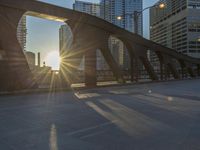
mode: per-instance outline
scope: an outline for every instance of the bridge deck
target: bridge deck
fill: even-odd
[[[57,93],[0,97],[0,149],[7,150],[25,150],[29,149],[38,150],[63,150],[61,149],[74,150],[131,150],[135,149],[146,150],[184,150],[196,150],[200,148],[200,142],[199,144],[200,134],[200,90],[199,86],[200,80],[190,80],[186,81],[179,81],[167,83],[157,83],[134,86],[112,87],[99,89],[87,90],[79,92]]]

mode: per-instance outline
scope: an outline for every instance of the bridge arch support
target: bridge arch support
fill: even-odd
[[[36,84],[32,77],[31,71],[29,69],[28,64],[23,53],[16,36],[17,28],[18,23],[24,13],[29,12],[28,15],[35,15],[39,17],[45,17],[54,20],[67,22],[72,29],[74,35],[74,39],[69,52],[66,52],[63,66],[69,63],[72,67],[69,67],[72,71],[78,68],[81,58],[85,57],[85,64],[86,86],[96,86],[96,49],[100,49],[107,62],[117,79],[122,82],[124,81],[122,72],[110,52],[108,45],[108,39],[111,34],[123,41],[128,50],[130,57],[141,62],[148,73],[152,80],[158,80],[158,77],[150,63],[147,56],[147,50],[155,51],[158,55],[161,63],[173,74],[174,78],[179,79],[180,77],[176,67],[173,63],[173,59],[180,60],[183,69],[185,67],[192,77],[196,76],[192,69],[193,65],[197,65],[197,70],[199,74],[200,59],[196,59],[179,53],[171,49],[158,44],[125,30],[106,21],[90,15],[64,8],[37,1],[17,0],[1,0],[0,3],[0,65],[0,76],[1,88],[6,90],[10,89],[14,90],[19,89],[34,88]],[[71,79],[65,79],[66,70],[63,68],[63,77],[68,83]],[[132,61],[130,65],[134,65]]]

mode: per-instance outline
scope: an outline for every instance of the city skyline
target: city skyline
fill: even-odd
[[[41,52],[41,60],[44,61],[45,61],[47,54],[53,51],[59,51],[59,29],[60,27],[63,23],[42,19],[28,16],[27,19],[27,26],[28,30],[26,51],[27,50],[28,51],[35,52],[33,53]],[[70,8],[72,9],[72,6],[74,2],[74,0],[68,0],[70,1],[62,0],[57,1],[55,0],[42,0],[40,1],[56,5],[63,7]],[[149,34],[149,27],[148,17],[149,19],[148,13],[149,15],[148,11],[145,11],[144,14],[144,37],[148,38]],[[145,5],[142,7],[147,7],[153,5],[158,0],[153,0],[150,2],[146,0],[144,0],[143,4]],[[100,1],[98,0],[82,0],[85,1],[91,2],[95,3],[97,3]]]

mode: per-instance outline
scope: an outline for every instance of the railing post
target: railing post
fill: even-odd
[[[139,70],[138,63],[138,59],[139,58],[135,57],[135,64],[134,62],[135,66],[134,64],[135,68],[134,66],[135,70],[134,68],[135,72],[134,74],[136,75],[134,75],[135,77],[135,81],[138,82],[139,78]]]
[[[133,55],[130,56],[130,60],[131,66],[130,64],[131,69],[130,70],[131,78],[131,82],[135,81],[134,80],[134,60]]]

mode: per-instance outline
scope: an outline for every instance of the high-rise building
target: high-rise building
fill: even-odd
[[[76,0],[74,4],[73,3],[73,8],[74,10],[90,14],[90,15],[94,15],[95,16],[100,17],[100,4],[88,2],[80,1]],[[99,51],[101,50],[97,50],[96,52],[97,58],[97,70],[107,70],[108,68],[108,66],[101,52]],[[83,66],[83,60],[82,63],[81,68],[85,68]]]
[[[17,32],[17,38],[23,50],[25,51],[26,47],[26,37],[27,33],[26,22],[26,16],[24,15],[21,19],[18,25]]]
[[[134,32],[135,29],[134,24],[134,11],[142,11],[143,1],[141,0],[101,0],[100,3],[100,10],[101,18],[102,18],[114,24],[131,32]],[[114,52],[115,53],[118,53],[119,58],[115,58],[117,62],[119,62],[119,65],[122,66],[122,64],[124,69],[128,69],[130,66],[128,53],[126,49],[124,47],[121,41],[113,37],[112,36],[109,43],[111,50],[112,54],[115,56]],[[142,15],[140,15],[138,19],[138,34],[142,35],[143,34]],[[115,45],[117,42],[117,46]],[[118,59],[121,61],[117,61]],[[120,16],[120,20],[119,18]]]
[[[96,16],[100,16],[100,5],[96,3],[87,2],[81,1],[76,0],[74,4],[73,5],[73,9],[77,11],[88,13],[88,14]]]
[[[59,50],[61,55],[64,51],[66,52],[69,48],[71,44],[73,39],[72,36],[73,36],[69,26],[65,24],[66,25],[61,25],[60,29],[59,30]]]
[[[180,53],[188,55],[194,57],[200,58],[200,0],[160,0],[158,3],[164,2],[167,8],[163,9],[159,9],[155,7],[150,9],[150,39],[153,41],[175,50]],[[158,62],[158,58],[153,54],[151,54],[151,59],[152,63],[156,63],[154,65],[155,67]]]

